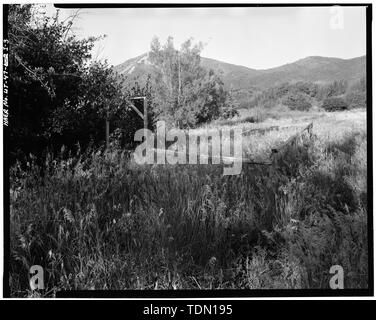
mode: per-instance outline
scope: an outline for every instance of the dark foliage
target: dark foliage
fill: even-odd
[[[91,57],[90,52],[97,38],[91,38],[80,40],[71,32],[74,17],[67,22],[60,22],[58,14],[53,19],[37,11],[39,7],[28,5],[11,5],[9,11],[9,29],[10,51],[9,62],[10,66],[9,97],[12,108],[10,115],[10,150],[11,160],[22,159],[32,154],[41,159],[46,149],[56,152],[64,145],[73,150],[78,142],[84,149],[91,141],[97,143],[104,139],[105,127],[105,119],[122,104],[122,95],[118,81],[106,63],[93,62],[89,66],[87,62]]]
[[[282,102],[284,105],[288,106],[291,110],[308,111],[312,106],[305,94],[299,93],[297,94],[290,94],[285,97]]]
[[[335,111],[341,111],[349,109],[349,106],[343,98],[337,97],[330,97],[332,98],[327,98],[323,101],[322,108],[325,110],[330,112]]]
[[[361,92],[353,91],[354,92],[349,92],[345,97],[345,99],[350,108],[366,108],[366,94],[365,92]]]

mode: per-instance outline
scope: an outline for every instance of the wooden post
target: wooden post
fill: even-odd
[[[110,130],[109,125],[109,121],[110,120],[106,119],[106,149],[109,149],[109,128]]]
[[[148,123],[147,108],[147,104],[146,97],[143,97],[144,114],[144,128],[147,129],[148,127]]]

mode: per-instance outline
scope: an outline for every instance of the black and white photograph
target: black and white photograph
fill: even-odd
[[[14,3],[3,5],[3,170],[4,296],[16,298],[102,297],[116,293],[117,297],[227,297],[373,295],[372,117],[371,4],[277,4],[273,5],[189,4],[122,4]],[[231,313],[230,306],[221,306],[217,314]]]

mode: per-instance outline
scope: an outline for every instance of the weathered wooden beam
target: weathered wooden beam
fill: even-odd
[[[144,115],[139,111],[137,107],[134,106],[133,103],[129,103],[130,106],[141,118],[142,119],[144,120]]]
[[[283,149],[285,147],[290,144],[295,140],[297,139],[306,131],[311,135],[312,130],[313,126],[313,122],[311,122],[308,126],[304,127],[301,131],[297,133],[292,136],[287,140],[281,144],[276,148],[272,149],[272,153],[276,153]]]
[[[148,119],[147,104],[146,97],[144,97],[143,100],[144,113],[143,117],[144,123],[144,128],[147,129],[148,127]]]
[[[108,119],[106,119],[106,132],[105,130],[106,136],[106,148],[109,149],[109,136],[110,128],[110,124]]]
[[[269,161],[270,162],[266,162],[254,161],[254,160],[242,157],[236,158],[238,157],[219,157],[203,154],[197,154],[198,159],[208,159],[206,160],[213,159],[218,159],[218,158],[223,161],[231,162],[232,163],[237,162],[241,162],[246,164],[259,165],[269,165],[273,164]],[[171,154],[169,155],[182,154],[187,156],[188,157],[189,156],[189,152],[179,152],[174,150],[155,148],[151,150],[157,154],[166,154],[164,155]]]

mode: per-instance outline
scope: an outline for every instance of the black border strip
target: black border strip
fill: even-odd
[[[205,316],[213,319],[217,318],[222,319],[247,319],[260,315],[264,315],[270,318],[277,318],[287,314],[289,318],[296,319],[302,318],[302,314],[295,311],[298,310],[307,310],[312,318],[322,318],[325,313],[326,318],[338,319],[342,314],[348,317],[359,317],[359,310],[366,310],[372,312],[372,301],[354,301],[348,300],[344,301],[322,300],[318,306],[318,301],[306,300],[255,300],[251,301],[247,300],[195,300],[148,300],[65,300],[63,309],[58,305],[60,301],[43,300],[39,300],[40,308],[44,310],[49,307],[56,305],[61,316],[72,317],[72,311],[74,307],[75,315],[79,314],[86,318],[91,318],[91,316],[109,318],[109,311],[113,314],[117,313],[125,319],[205,319]],[[12,315],[18,315],[18,312],[24,310],[30,310],[34,307],[32,299],[25,299],[20,301],[8,300],[7,303],[12,311]],[[165,312],[160,314],[153,312],[149,310],[162,307],[177,308],[175,316]],[[212,307],[210,311],[202,311],[204,307]],[[217,312],[213,311],[213,306],[217,307]],[[223,307],[225,307],[226,312],[222,314]]]
[[[84,4],[80,3],[74,4],[58,4],[54,7],[63,9],[84,8],[185,8],[208,7],[214,8],[229,7],[325,7],[337,5],[344,6],[366,6],[366,45],[367,89],[367,166],[368,179],[367,183],[368,193],[368,222],[368,277],[369,289],[355,289],[333,290],[328,289],[264,290],[162,290],[156,291],[152,290],[96,291],[91,290],[83,291],[63,291],[57,292],[57,298],[169,298],[248,297],[311,297],[374,296],[373,225],[373,180],[372,175],[373,171],[372,156],[372,3],[322,3],[290,4],[286,3],[274,4],[247,4],[241,3],[227,4],[196,4],[192,3],[184,4],[165,3],[161,4],[113,4]],[[10,244],[9,177],[9,165],[8,161],[9,153],[9,135],[7,127],[3,125],[4,167],[4,256],[3,293],[4,297],[10,297],[9,278]],[[9,5],[3,4],[3,40],[8,39],[8,15]]]
[[[367,125],[367,200],[368,204],[367,209],[368,245],[368,279],[369,289],[374,296],[374,258],[373,235],[373,165],[373,147],[372,124],[372,110],[373,102],[372,98],[373,94],[372,89],[373,88],[372,83],[372,4],[366,7],[366,61],[367,107],[366,115]]]
[[[9,170],[9,130],[7,124],[6,126],[3,121],[3,196],[3,216],[4,214],[3,223],[4,232],[3,236],[3,297],[10,297],[9,277],[10,275],[9,271],[10,253],[10,205]],[[3,79],[3,115],[5,110],[9,111],[9,105],[7,109],[4,103],[6,98],[9,104],[8,95],[8,80],[4,76],[5,71],[8,72],[9,67],[4,65],[5,54],[8,58],[9,47],[8,36],[8,17],[9,5],[5,4],[3,6]]]

